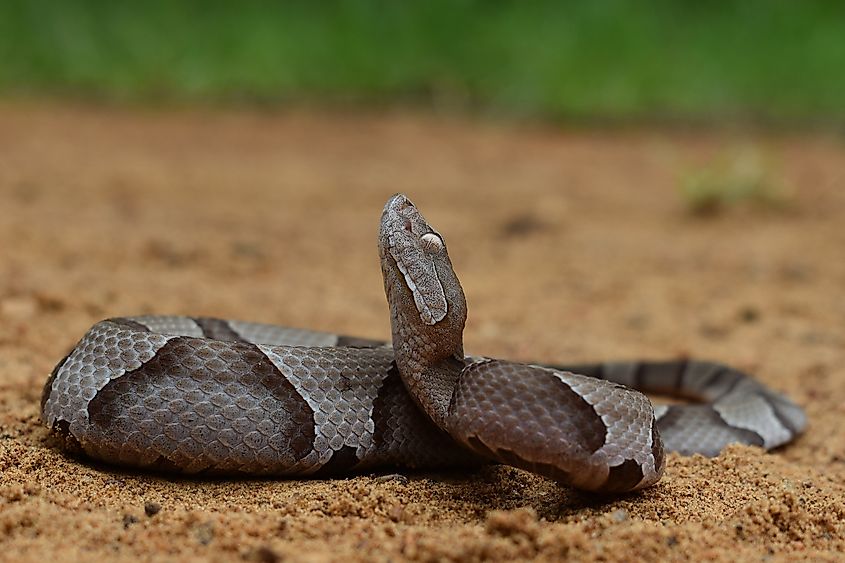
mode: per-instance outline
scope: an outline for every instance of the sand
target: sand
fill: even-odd
[[[845,299],[845,141],[837,136],[655,130],[587,131],[394,112],[379,113],[138,110],[6,103],[0,110],[0,559],[11,561],[249,560],[273,561],[676,560],[841,560],[845,544]],[[642,493],[607,499],[586,496],[508,466],[469,472],[375,475],[333,480],[202,480],[138,473],[67,457],[50,439],[38,416],[41,387],[51,369],[91,324],[104,317],[145,313],[208,315],[300,326],[378,338],[390,332],[375,248],[376,221],[388,195],[406,191],[446,238],[470,305],[465,343],[468,351],[519,360],[584,361],[596,359],[702,357],[732,364],[754,373],[805,407],[811,424],[799,441],[771,454],[752,447],[732,446],[718,458],[670,456],[664,480]],[[767,155],[771,174],[793,192],[779,210],[741,203],[707,219],[689,215],[678,192],[679,181],[721,152],[737,145],[753,146]]]

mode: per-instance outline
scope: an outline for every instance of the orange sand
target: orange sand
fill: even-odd
[[[679,177],[738,140],[737,135],[658,131],[585,132],[408,115],[129,111],[7,104],[0,111],[0,559],[11,561],[80,560],[424,561],[541,560],[840,560],[845,549],[845,224],[845,152],[842,138],[815,136],[744,136],[774,158],[774,172],[795,191],[792,201],[780,212],[741,206],[709,219],[691,218],[677,191]],[[375,245],[375,232],[383,201],[397,190],[408,193],[446,237],[470,305],[465,347],[475,353],[525,360],[568,361],[689,355],[723,361],[751,371],[807,408],[811,427],[798,442],[770,455],[749,447],[733,447],[716,459],[671,457],[662,483],[638,495],[606,500],[585,496],[519,470],[495,466],[472,473],[409,474],[406,479],[373,476],[321,481],[237,481],[172,478],[124,471],[67,457],[57,450],[37,418],[41,386],[52,367],[92,323],[104,317],[144,313],[211,315],[316,328],[370,337],[389,335]]]

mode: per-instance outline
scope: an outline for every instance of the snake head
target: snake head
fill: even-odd
[[[456,287],[461,296],[459,301],[463,301],[463,294],[453,270],[442,236],[432,228],[410,200],[404,194],[395,194],[385,205],[380,225],[379,244],[382,268],[388,293],[396,289],[393,285],[401,283],[412,294],[414,304],[422,322],[427,325],[434,325],[446,318],[450,308],[450,298]]]

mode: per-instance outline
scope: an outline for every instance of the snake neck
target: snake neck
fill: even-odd
[[[390,306],[393,346],[397,367],[405,385],[419,407],[442,429],[448,430],[448,414],[450,403],[464,365],[462,336],[467,312],[465,297],[450,260],[443,239],[425,220],[416,208],[405,196],[398,194],[389,200],[383,212],[379,236],[379,250],[386,295]]]
[[[446,429],[449,405],[461,372],[465,365],[461,334],[464,323],[464,319],[452,319],[447,322],[442,321],[436,327],[420,326],[419,316],[415,314],[407,315],[400,309],[392,311],[393,345],[396,364],[404,383],[417,404],[439,427]]]

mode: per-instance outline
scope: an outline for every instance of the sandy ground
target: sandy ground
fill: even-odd
[[[0,105],[0,557],[7,561],[81,560],[425,561],[536,560],[837,560],[845,549],[845,299],[845,144],[842,138],[647,131],[587,132],[399,114],[365,115],[299,113],[122,111],[54,106]],[[446,237],[470,304],[465,346],[472,352],[522,360],[573,361],[616,358],[697,356],[722,361],[750,370],[806,407],[811,427],[797,442],[775,453],[734,446],[717,459],[670,457],[664,480],[643,493],[609,500],[585,496],[519,470],[495,466],[472,473],[408,474],[408,481],[371,475],[339,480],[196,480],[128,472],[69,458],[54,447],[37,415],[41,387],[52,367],[92,323],[104,317],[144,313],[211,315],[316,328],[371,337],[388,336],[387,319],[374,236],[383,201],[397,190],[408,193]],[[741,139],[770,155],[776,175],[795,190],[793,199],[780,212],[739,206],[708,220],[688,216],[678,192],[678,178]]]

